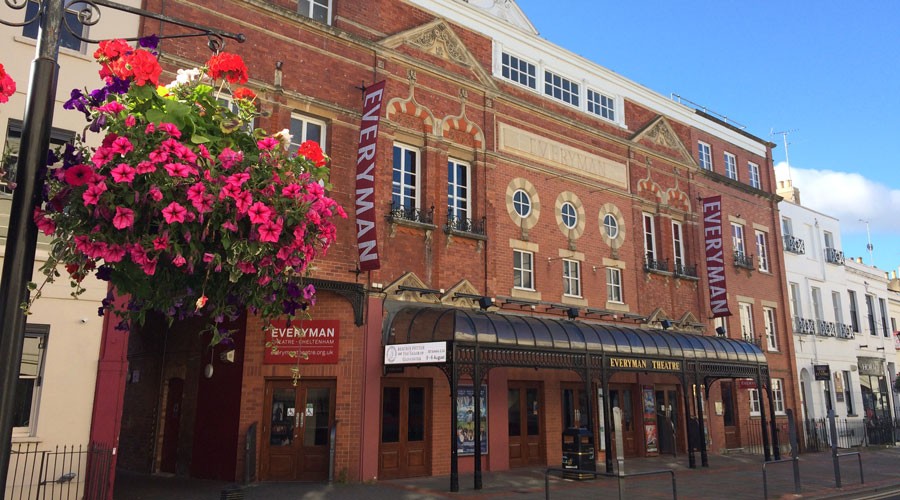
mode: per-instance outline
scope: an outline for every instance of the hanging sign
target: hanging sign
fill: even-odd
[[[263,360],[263,364],[321,364],[334,364],[338,363],[339,320],[293,320],[290,324],[285,320],[273,320],[265,331],[266,347]]]
[[[831,377],[830,372],[830,366],[826,364],[822,365],[813,365],[814,367],[815,381],[829,381]]]
[[[705,250],[706,256],[706,265],[709,284],[710,302],[710,309],[714,318],[728,316],[732,314],[728,309],[726,285],[722,225],[721,196],[714,196],[701,199],[704,224]]]
[[[447,342],[444,341],[440,342],[413,343],[405,344],[396,344],[385,346],[384,365],[420,364],[425,363],[441,363],[447,361]]]
[[[363,112],[359,134],[355,189],[356,197],[356,220],[359,267],[361,271],[375,270],[380,268],[376,235],[375,194],[376,156],[378,133],[385,82],[385,80],[366,87],[363,99]]]

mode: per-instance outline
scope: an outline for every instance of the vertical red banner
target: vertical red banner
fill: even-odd
[[[714,196],[701,199],[704,224],[704,232],[706,263],[709,284],[710,300],[710,306],[713,317],[731,316],[727,301],[727,292],[725,272],[722,223],[721,196]]]
[[[378,131],[384,94],[385,81],[381,81],[366,88],[363,101],[363,114],[361,122],[359,137],[355,189],[356,187],[356,217],[359,269],[364,272],[381,268],[377,245],[375,215],[375,185],[374,178],[376,171]]]

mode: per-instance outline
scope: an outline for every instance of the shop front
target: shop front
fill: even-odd
[[[627,458],[666,454],[686,456],[691,467],[696,466],[695,452],[700,452],[702,465],[708,465],[707,448],[698,436],[709,436],[707,410],[710,385],[720,380],[755,379],[759,387],[768,388],[770,383],[765,357],[757,346],[746,342],[694,334],[554,318],[425,305],[387,304],[384,343],[385,369],[395,374],[384,376],[383,385],[406,377],[432,375],[435,423],[423,433],[432,435],[433,458],[441,457],[444,450],[450,452],[451,491],[457,491],[461,462],[474,471],[476,489],[480,488],[481,471],[531,466],[559,466],[562,460],[563,434],[568,429],[588,429],[600,469],[612,470],[614,450],[612,412],[617,406],[622,412],[623,453]],[[777,453],[777,436],[768,427],[775,415],[760,415],[767,459],[772,449]],[[446,390],[450,392],[449,409],[440,405]],[[437,474],[445,471],[435,468],[422,474]],[[451,422],[441,422],[445,410]],[[413,431],[400,427],[400,436]],[[381,454],[388,448],[382,441]]]

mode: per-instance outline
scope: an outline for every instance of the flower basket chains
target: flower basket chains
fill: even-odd
[[[158,86],[161,69],[155,56],[155,39],[144,39],[137,49],[120,40],[101,43],[94,57],[101,63],[104,86],[88,93],[75,89],[65,107],[83,112],[90,123],[87,128],[102,135],[99,147],[90,147],[82,136],[52,157],[42,205],[33,215],[41,231],[52,236],[51,254],[43,270],[49,280],[59,276],[58,265],[64,266],[75,287],[75,296],[83,290],[78,284],[89,272],[112,283],[117,294],[128,294],[129,301],[116,301],[109,295],[98,312],[116,313],[123,329],[142,323],[152,310],[164,314],[171,321],[206,314],[213,344],[229,337],[222,324],[247,309],[265,319],[299,314],[314,303],[314,289],[301,281],[311,262],[326,251],[335,238],[334,216],[347,217],[342,208],[326,194],[329,160],[314,141],[302,144],[297,154],[289,154],[290,137],[286,131],[273,135],[246,128],[256,114],[254,92],[240,87],[231,93],[236,108],[232,111],[219,96],[223,86],[248,82],[247,70],[239,56],[225,53],[214,55],[202,69],[178,70],[177,80],[166,87]]]

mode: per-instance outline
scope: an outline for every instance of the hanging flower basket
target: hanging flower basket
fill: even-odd
[[[93,56],[101,63],[104,86],[88,93],[75,89],[65,107],[83,112],[90,123],[88,129],[101,135],[100,147],[90,147],[82,136],[52,157],[41,206],[33,214],[39,229],[52,237],[50,257],[42,269],[48,281],[58,277],[61,264],[72,280],[75,297],[84,290],[78,285],[89,272],[114,285],[115,293],[130,296],[126,304],[118,307],[112,293],[105,299],[99,313],[110,311],[117,316],[121,330],[142,324],[150,311],[162,313],[171,321],[205,314],[214,345],[230,335],[219,325],[238,316],[246,308],[266,319],[297,315],[314,303],[314,289],[302,283],[309,266],[335,240],[334,216],[347,217],[342,208],[324,193],[328,186],[328,160],[316,142],[302,143],[296,155],[288,152],[290,137],[286,131],[273,135],[246,128],[256,115],[255,93],[242,87],[231,91],[236,110],[226,107],[221,94],[223,86],[248,82],[247,70],[240,57],[225,52],[215,55],[200,69],[178,70],[177,80],[166,86],[157,86],[162,71],[155,54],[155,39],[144,39],[137,49],[120,40],[103,42]]]

